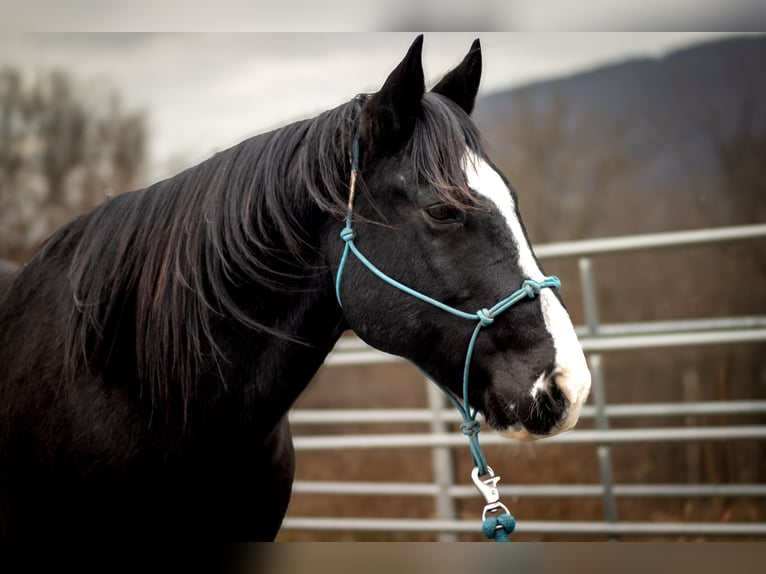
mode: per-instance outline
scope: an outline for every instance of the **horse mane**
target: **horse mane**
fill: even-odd
[[[72,376],[83,366],[95,376],[115,368],[124,374],[127,363],[153,407],[167,402],[171,396],[181,398],[185,416],[198,374],[218,370],[228,358],[215,338],[216,326],[223,322],[258,333],[295,340],[295,334],[286,333],[244,303],[241,294],[247,287],[250,300],[268,292],[284,293],[306,287],[305,279],[317,272],[310,228],[323,213],[338,219],[339,227],[345,214],[350,171],[349,158],[360,117],[360,104],[355,99],[320,115],[244,141],[175,176],[142,189],[111,198],[58,233],[76,240],[68,275],[75,301],[65,333],[67,360]],[[438,94],[424,94],[422,111],[405,151],[422,183],[431,186],[443,201],[470,210],[474,198],[467,186],[462,162],[466,148],[481,150],[480,136],[470,119],[456,105]],[[55,235],[41,251],[55,244]]]

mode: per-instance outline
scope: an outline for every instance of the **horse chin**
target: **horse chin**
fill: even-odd
[[[508,408],[507,402],[503,401],[505,408],[483,410],[482,414],[489,427],[503,437],[523,441],[534,441],[544,436],[534,434],[527,430],[518,419],[512,408]],[[497,395],[495,395],[495,401],[497,401]]]
[[[506,426],[490,425],[498,434],[504,438],[528,442],[544,438],[551,435],[546,434],[544,435],[534,433],[525,428],[521,422],[518,421],[514,424],[510,424]]]
[[[529,442],[544,438],[550,435],[537,435],[532,433],[522,426],[520,428],[518,425],[513,427],[509,427],[503,430],[499,430],[497,431],[499,435],[505,438]]]
[[[572,416],[566,416],[563,420],[549,431],[542,434],[536,433],[531,431],[526,428],[519,422],[514,425],[501,429],[496,429],[499,435],[505,438],[528,442],[552,437],[572,429],[574,424],[571,420]],[[575,423],[578,417],[574,417]]]

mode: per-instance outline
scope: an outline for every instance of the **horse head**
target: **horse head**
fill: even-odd
[[[556,289],[541,288],[494,316],[487,316],[487,310],[527,283],[539,285],[546,279],[530,244],[519,210],[518,194],[488,156],[470,116],[479,87],[482,63],[478,39],[460,64],[426,92],[421,57],[423,37],[418,37],[377,93],[359,97],[359,182],[353,203],[354,246],[387,277],[483,323],[466,367],[466,352],[477,323],[429,304],[384,281],[365,267],[359,257],[348,257],[337,283],[346,323],[369,345],[412,361],[450,394],[463,398],[464,368],[468,370],[467,402],[484,416],[490,426],[506,436],[525,439],[547,436],[573,428],[590,391],[590,373],[572,323]]]

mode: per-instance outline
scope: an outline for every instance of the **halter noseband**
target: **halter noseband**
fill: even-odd
[[[409,295],[453,315],[476,322],[476,326],[471,337],[466,354],[463,373],[463,389],[462,405],[453,393],[434,380],[462,415],[461,431],[468,437],[475,468],[472,473],[472,480],[487,501],[484,512],[485,517],[488,512],[496,512],[501,508],[508,512],[507,508],[499,502],[496,485],[500,477],[495,475],[487,463],[479,443],[478,434],[480,430],[480,423],[477,419],[478,411],[471,408],[468,399],[469,371],[476,341],[482,329],[491,325],[496,317],[521,301],[535,298],[543,288],[561,289],[561,282],[556,276],[550,276],[539,282],[529,279],[523,281],[521,287],[489,308],[483,308],[473,313],[465,312],[438,301],[403,284],[382,272],[361,253],[354,243],[356,233],[352,227],[352,219],[356,184],[359,176],[360,136],[357,132],[353,141],[349,190],[349,198],[344,228],[339,234],[345,245],[338,269],[335,285],[337,299],[342,308],[340,288],[343,273],[350,251],[370,271],[384,282]],[[496,531],[503,528],[508,532],[508,526],[495,522],[498,525],[490,530]],[[482,481],[479,477],[488,475],[489,479]],[[498,520],[506,515],[499,515]]]

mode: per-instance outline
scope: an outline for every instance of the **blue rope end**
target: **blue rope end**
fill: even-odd
[[[482,532],[485,537],[496,542],[508,542],[510,534],[515,530],[516,524],[515,518],[509,514],[502,514],[495,517],[489,517],[485,518],[482,524]]]

